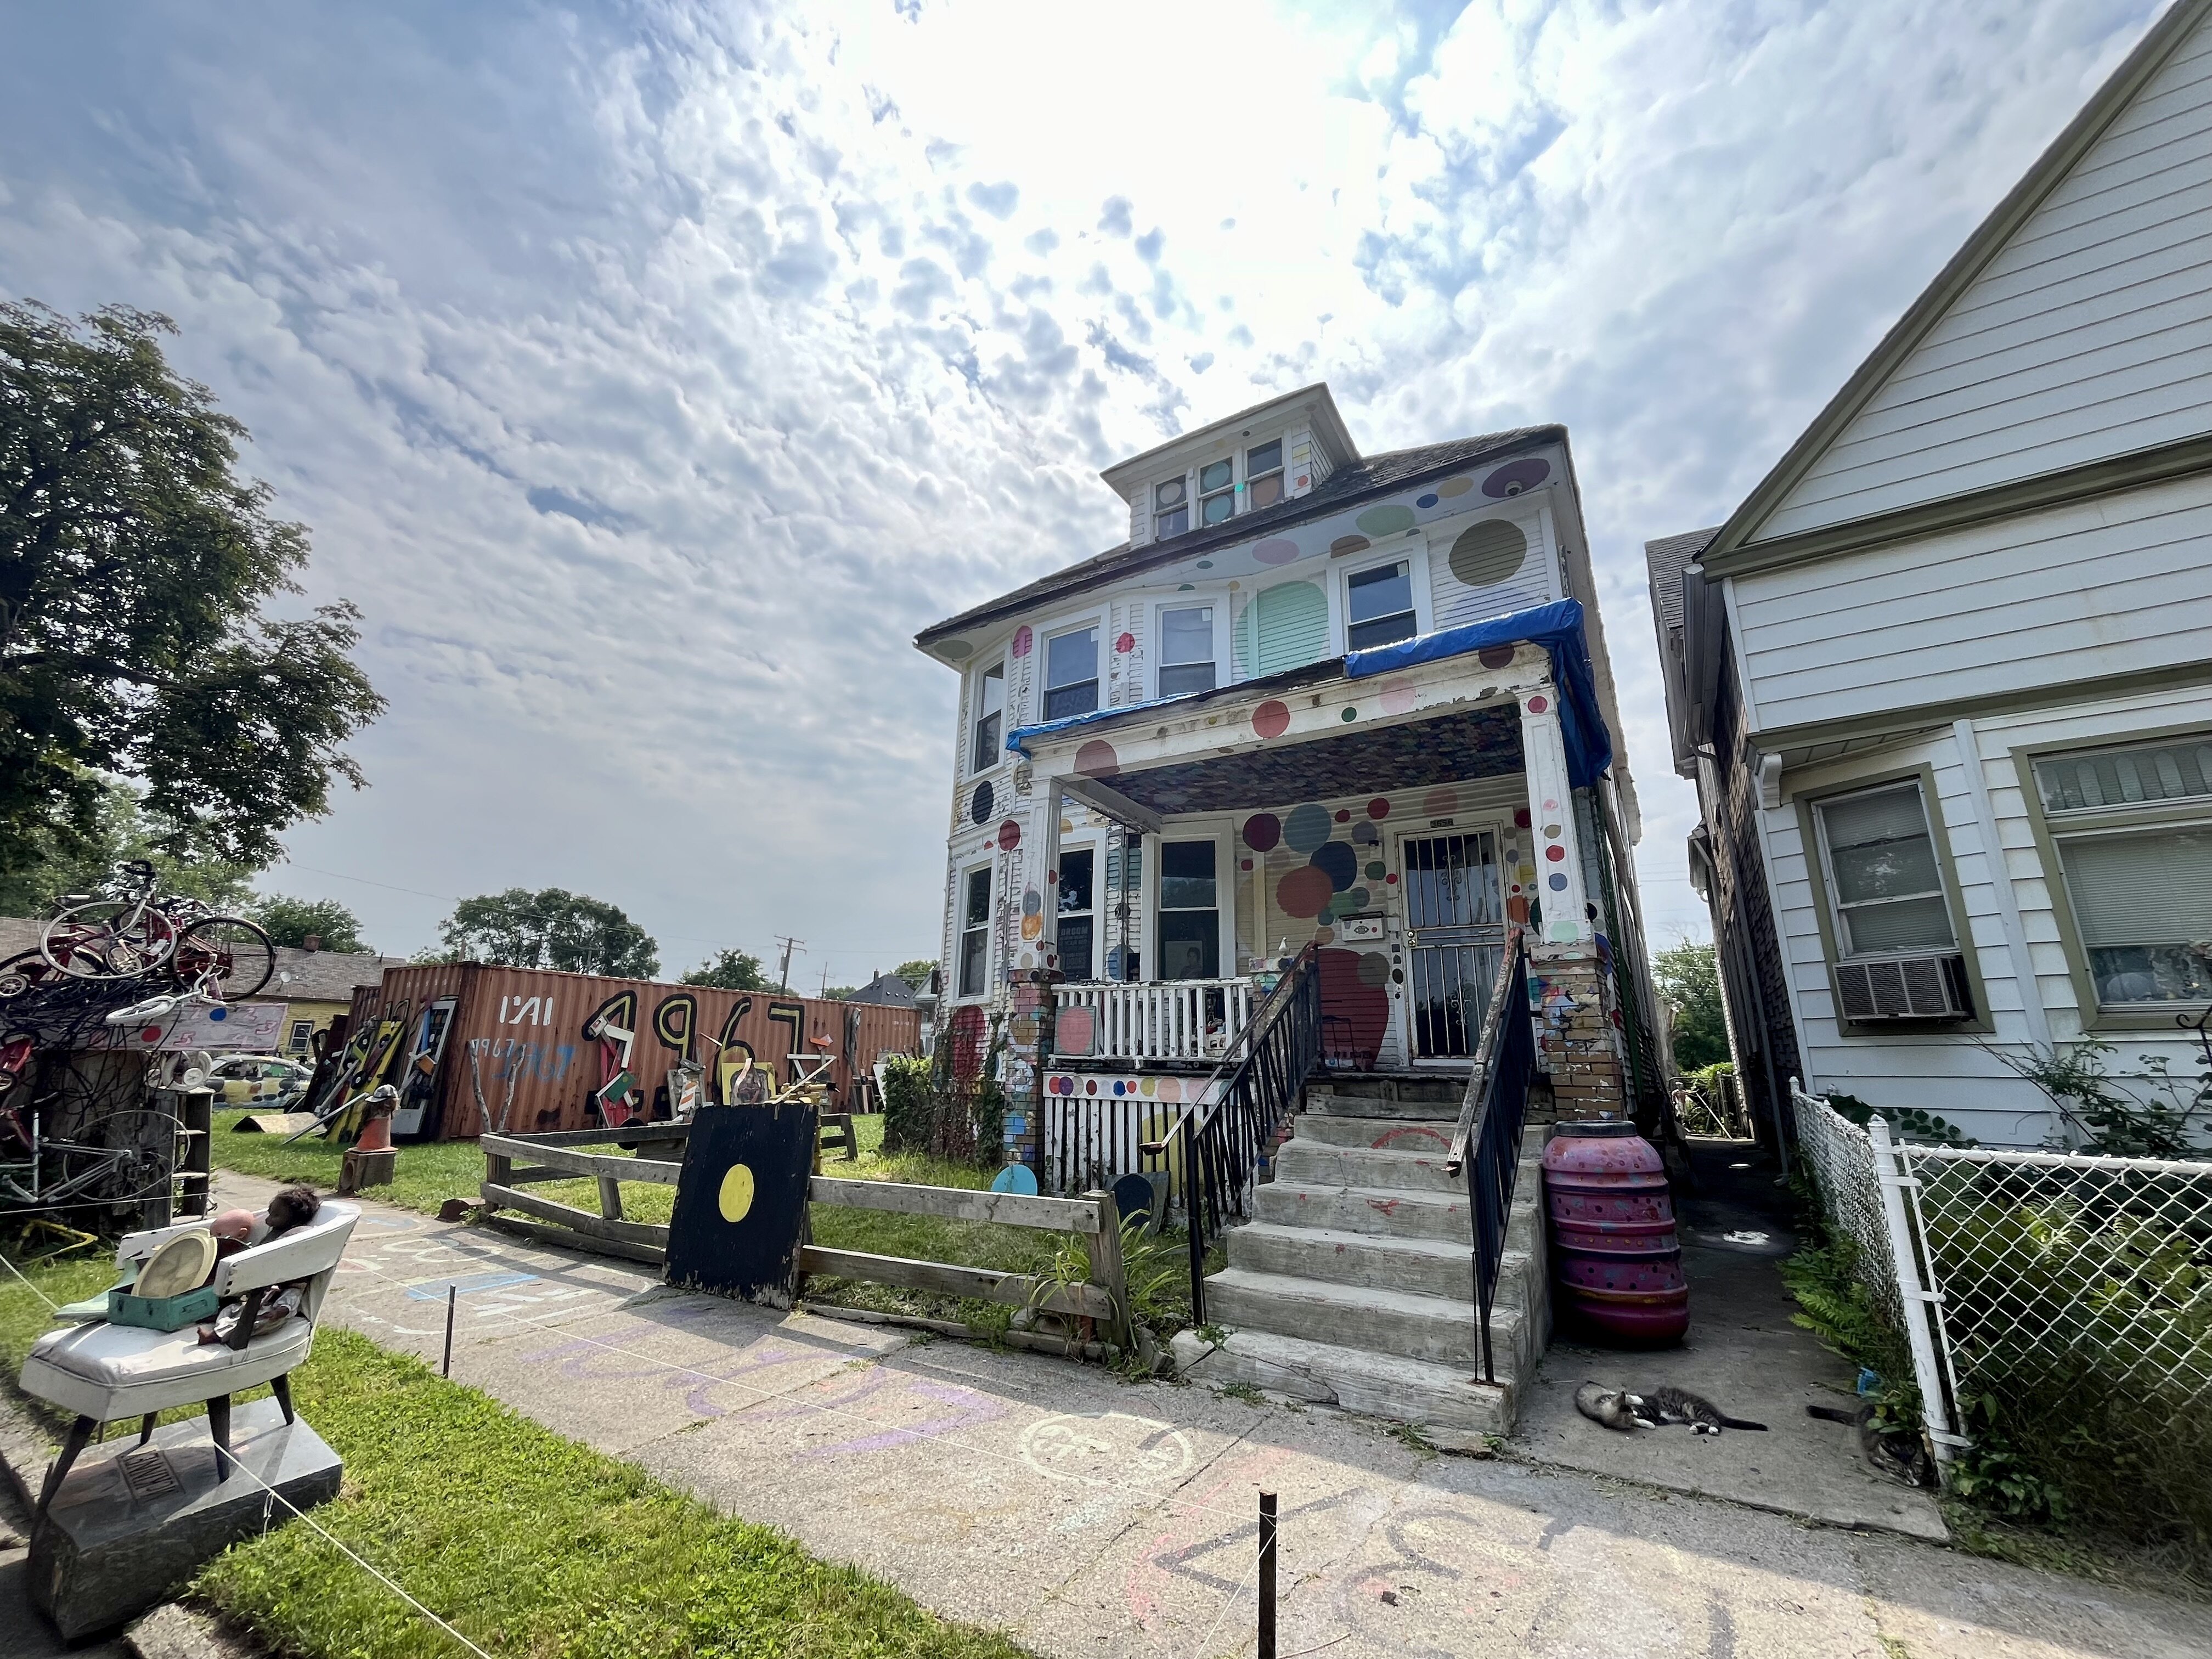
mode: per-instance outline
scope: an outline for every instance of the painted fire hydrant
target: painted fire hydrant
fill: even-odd
[[[1553,1272],[1561,1322],[1601,1338],[1643,1346],[1678,1341],[1688,1328],[1688,1293],[1667,1176],[1661,1155],[1627,1121],[1602,1117],[1557,1124],[1542,1158]]]

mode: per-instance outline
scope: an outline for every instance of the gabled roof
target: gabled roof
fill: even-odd
[[[1565,440],[1565,427],[1546,424],[1378,454],[1340,467],[1309,493],[1211,526],[1133,548],[1125,543],[927,628],[915,638],[918,648],[957,630],[1000,620],[1046,600],[1127,577],[1280,527],[1328,515],[1366,495],[1390,490],[1432,473],[1449,472],[1474,459]]]
[[[1242,428],[1263,428],[1285,418],[1302,417],[1334,468],[1357,463],[1361,458],[1325,382],[1317,382],[1187,432],[1102,471],[1101,477],[1127,501],[1151,483],[1180,452],[1199,452],[1221,445],[1235,428],[1243,435],[1256,435]]]
[[[878,972],[870,981],[844,999],[848,1003],[910,1008],[917,1006],[913,988],[903,979],[893,973]]]
[[[1968,289],[2212,10],[2212,0],[2176,0],[2025,174],[1983,222],[1785,453],[1723,526],[1704,557],[1716,574],[1727,574],[1759,532]]]

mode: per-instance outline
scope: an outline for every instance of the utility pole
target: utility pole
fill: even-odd
[[[779,975],[779,988],[787,994],[789,990],[788,981],[790,961],[794,950],[803,951],[803,942],[789,936],[775,936],[781,946],[782,951]]]

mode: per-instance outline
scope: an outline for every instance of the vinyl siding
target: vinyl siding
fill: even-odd
[[[1476,585],[1465,584],[1452,570],[1451,549],[1469,526],[1455,526],[1428,536],[1429,565],[1431,585],[1431,628],[1437,630],[1491,618],[1541,605],[1558,598],[1559,561],[1554,540],[1549,533],[1549,514],[1540,512],[1489,514],[1489,519],[1511,525],[1523,535],[1528,545],[1519,567],[1502,580]]]
[[[1828,526],[2212,431],[2212,28],[2200,25],[1965,293],[1759,531],[1763,539]]]
[[[2202,476],[1865,552],[1730,580],[1758,730],[1943,705],[1945,702],[2208,660],[2212,647],[2212,478]]]
[[[1241,678],[1258,678],[1304,665],[1329,655],[1331,630],[1328,592],[1318,580],[1285,581],[1260,591],[1237,622],[1237,651]]]

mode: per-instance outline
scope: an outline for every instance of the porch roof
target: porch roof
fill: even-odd
[[[1505,708],[1467,708],[1464,690],[1435,706],[1420,698],[1407,711],[1415,724],[1379,726],[1362,720],[1357,730],[1322,736],[1310,730],[1288,732],[1295,750],[1220,748],[1203,759],[1160,755],[1146,770],[1139,761],[1125,770],[1119,757],[1102,769],[1077,762],[1078,771],[1115,778],[1115,790],[1158,811],[1180,812],[1313,793],[1318,784],[1342,776],[1346,793],[1383,786],[1377,769],[1407,772],[1389,787],[1493,775],[1521,763],[1516,716]],[[1223,705],[1242,704],[1334,681],[1355,682],[1436,664],[1531,644],[1545,650],[1558,696],[1569,781],[1587,787],[1613,764],[1612,742],[1598,703],[1579,602],[1566,599],[1221,688],[1112,708],[1017,728],[1006,738],[1006,748],[1030,758],[1034,745],[1096,727],[1098,737],[1160,725],[1163,715],[1184,724]],[[1510,657],[1498,664],[1499,685],[1478,693],[1486,699],[1512,680]],[[1285,764],[1304,781],[1287,793],[1267,793],[1283,786]],[[1439,770],[1458,762],[1475,766],[1473,771]],[[1513,727],[1510,739],[1500,737],[1500,722]]]

